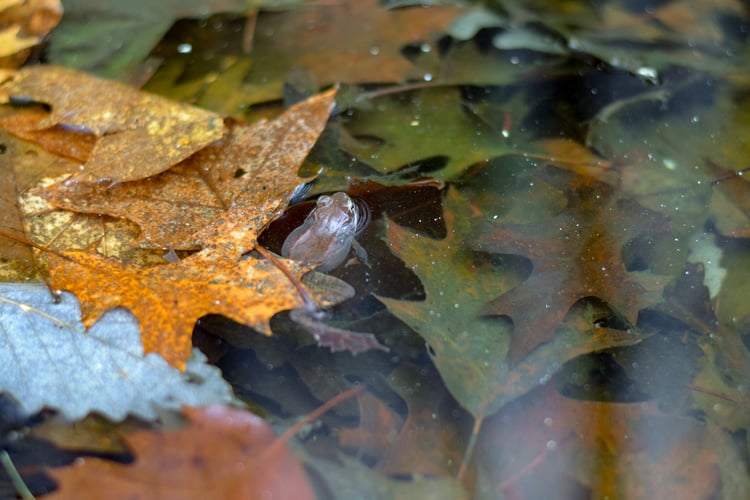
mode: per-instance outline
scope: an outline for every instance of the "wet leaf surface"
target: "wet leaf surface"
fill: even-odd
[[[157,5],[147,2],[132,2],[124,3],[116,1],[92,2],[85,0],[69,0],[65,6],[65,16],[50,47],[50,57],[52,62],[66,66],[85,70],[110,78],[128,79],[147,56],[153,46],[167,31],[176,18],[205,16],[212,12],[243,12],[266,3],[271,6],[280,4],[295,5],[294,1],[249,2],[245,0],[226,0],[214,1],[208,4],[202,1],[186,1],[165,2]],[[103,45],[100,40],[107,38],[111,42]],[[89,21],[92,17],[97,20],[96,24]]]
[[[270,122],[263,120],[250,125],[232,124],[227,137],[204,148],[190,158],[164,173],[136,182],[123,183],[116,186],[91,185],[82,183],[58,182],[39,193],[56,207],[77,212],[106,214],[131,220],[140,227],[139,245],[155,248],[196,249],[198,234],[212,224],[232,206],[235,211],[232,216],[250,221],[254,212],[261,212],[268,199],[278,196],[288,200],[296,187],[305,180],[297,176],[297,169],[318,137],[333,105],[333,92],[328,92],[290,109],[283,115]],[[274,215],[273,208],[269,204],[270,215]],[[261,221],[258,227],[262,227],[266,221]],[[236,211],[241,205],[243,213]]]
[[[51,113],[34,126],[35,131],[57,125],[64,125],[85,130],[97,136],[97,140],[81,171],[75,174],[71,180],[93,183],[105,182],[111,184],[148,177],[161,172],[222,137],[225,131],[221,118],[207,111],[139,92],[126,85],[105,81],[61,67],[46,66],[23,68],[0,88],[10,99],[29,100],[50,105]]]
[[[584,177],[575,176],[564,181],[571,188],[568,192],[569,208],[562,214],[541,223],[523,226],[498,224],[491,226],[478,237],[474,245],[476,249],[501,254],[519,255],[531,260],[532,272],[524,282],[483,306],[481,314],[509,316],[513,322],[513,337],[508,356],[512,363],[529,353],[534,347],[551,339],[556,328],[574,303],[586,297],[597,297],[605,301],[618,313],[634,325],[639,310],[661,299],[660,289],[665,284],[659,277],[629,273],[621,257],[620,249],[627,243],[647,233],[654,239],[657,233],[666,231],[666,219],[631,202],[614,200],[609,186]]]
[[[265,28],[257,32],[253,47],[253,65],[245,80],[256,93],[253,102],[281,96],[281,83],[289,71],[298,67],[309,68],[322,86],[334,82],[350,83],[373,82],[393,83],[423,76],[423,72],[411,64],[400,52],[406,44],[434,44],[436,36],[455,18],[460,10],[450,6],[415,7],[389,10],[382,8],[376,0],[346,0],[333,4],[321,5],[316,8],[297,9],[287,12],[267,12],[260,15],[258,21]],[[337,20],[347,18],[347,23],[339,24]]]
[[[138,325],[132,316],[123,310],[109,311],[85,333],[76,299],[67,293],[56,299],[41,285],[3,284],[0,288],[0,326],[3,332],[0,354],[2,361],[2,390],[14,395],[25,413],[35,413],[46,407],[56,410],[70,420],[79,420],[94,411],[118,422],[129,414],[150,420],[157,417],[156,407],[178,409],[181,404],[196,405],[229,403],[234,400],[231,389],[222,378],[219,371],[205,364],[205,357],[195,350],[184,374],[168,366],[161,358],[154,356],[144,357]]]

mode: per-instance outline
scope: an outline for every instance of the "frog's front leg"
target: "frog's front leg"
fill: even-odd
[[[364,247],[355,240],[352,240],[351,245],[355,251],[357,257],[360,262],[364,264],[368,267],[371,267],[369,262],[367,253]]]

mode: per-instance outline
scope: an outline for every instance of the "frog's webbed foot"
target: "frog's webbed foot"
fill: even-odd
[[[389,348],[379,343],[375,336],[371,333],[357,332],[339,328],[323,323],[325,313],[320,310],[312,310],[304,308],[293,309],[290,313],[290,318],[296,323],[304,328],[313,336],[320,347],[329,347],[332,352],[341,351],[348,351],[355,354],[373,349],[389,352]]]

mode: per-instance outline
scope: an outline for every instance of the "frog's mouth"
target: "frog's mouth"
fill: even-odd
[[[353,198],[352,200],[355,206],[354,212],[356,215],[355,232],[355,236],[360,235],[369,224],[372,218],[372,211],[364,200],[359,198]]]

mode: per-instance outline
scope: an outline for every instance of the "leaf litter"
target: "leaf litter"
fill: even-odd
[[[304,172],[323,173],[314,193],[347,190],[352,175],[394,186],[423,176],[451,180],[440,217],[423,210],[419,201],[376,196],[374,214],[385,213],[363,237],[373,268],[350,262],[330,272],[349,281],[359,292],[353,301],[327,312],[350,331],[375,331],[391,351],[362,353],[353,362],[344,354],[321,353],[296,335],[285,314],[273,318],[274,338],[245,335],[252,349],[240,353],[209,337],[230,374],[229,360],[258,365],[251,373],[272,378],[275,384],[252,377],[242,381],[243,396],[274,414],[303,406],[285,404],[285,396],[304,395],[299,401],[323,400],[356,378],[370,387],[367,404],[345,406],[304,431],[314,436],[303,455],[330,489],[414,496],[440,484],[445,492],[458,483],[474,495],[529,498],[570,493],[618,496],[705,494],[741,497],[747,492],[745,439],[737,439],[748,425],[746,387],[747,348],[739,334],[749,315],[736,296],[746,266],[741,259],[747,216],[742,200],[743,145],[731,132],[744,124],[742,89],[747,83],[735,65],[744,56],[739,5],[731,0],[714,6],[702,1],[678,6],[668,3],[645,12],[613,1],[582,10],[549,6],[533,10],[516,2],[472,10],[462,33],[436,25],[439,34],[377,53],[382,44],[363,44],[377,55],[406,62],[421,81],[381,88],[362,76],[339,99],[340,112],[304,166]],[[255,57],[251,72],[268,79],[242,87],[249,64],[222,60],[217,75],[229,67],[224,83],[193,68],[178,77],[183,97],[190,88],[216,91],[232,79],[241,92],[226,99],[244,116],[243,104],[278,97],[288,75],[270,69],[295,66],[281,54],[272,60]],[[222,215],[199,237],[188,234],[169,267],[212,256],[210,246],[216,242],[236,260],[259,258],[247,242],[217,237],[233,227]],[[311,6],[299,14],[327,26],[333,6]],[[704,287],[715,261],[730,271],[709,294]],[[131,242],[148,247],[138,225],[147,226],[148,215],[130,224]],[[475,137],[447,125],[467,119],[487,133]],[[283,241],[287,225],[275,224],[257,229],[273,232],[265,241]],[[260,29],[257,42],[275,14],[263,12],[248,25]],[[127,215],[86,215],[92,228]],[[69,158],[89,154],[84,143],[71,141]],[[696,238],[716,244],[711,254],[699,254]],[[387,303],[391,316],[366,295],[372,290]],[[434,388],[428,399],[442,403],[424,404],[420,384]],[[410,472],[437,474],[433,481],[419,482]],[[430,451],[451,456],[451,463],[426,458]],[[326,66],[308,57],[309,75]],[[684,313],[700,304],[715,315]],[[308,452],[329,445],[339,456]],[[104,240],[99,230],[82,249]],[[365,447],[339,453],[343,442]],[[248,113],[267,113],[271,106],[254,106]],[[385,118],[392,113],[403,118],[391,127]],[[244,125],[226,122],[229,136]],[[696,29],[696,19],[705,17],[708,29]],[[394,106],[379,116],[378,107],[387,101]],[[393,221],[408,220],[410,229],[399,228]],[[657,445],[653,431],[668,438]],[[417,138],[413,149],[402,138]],[[436,111],[423,104],[442,102]],[[306,271],[289,263],[295,275]]]

